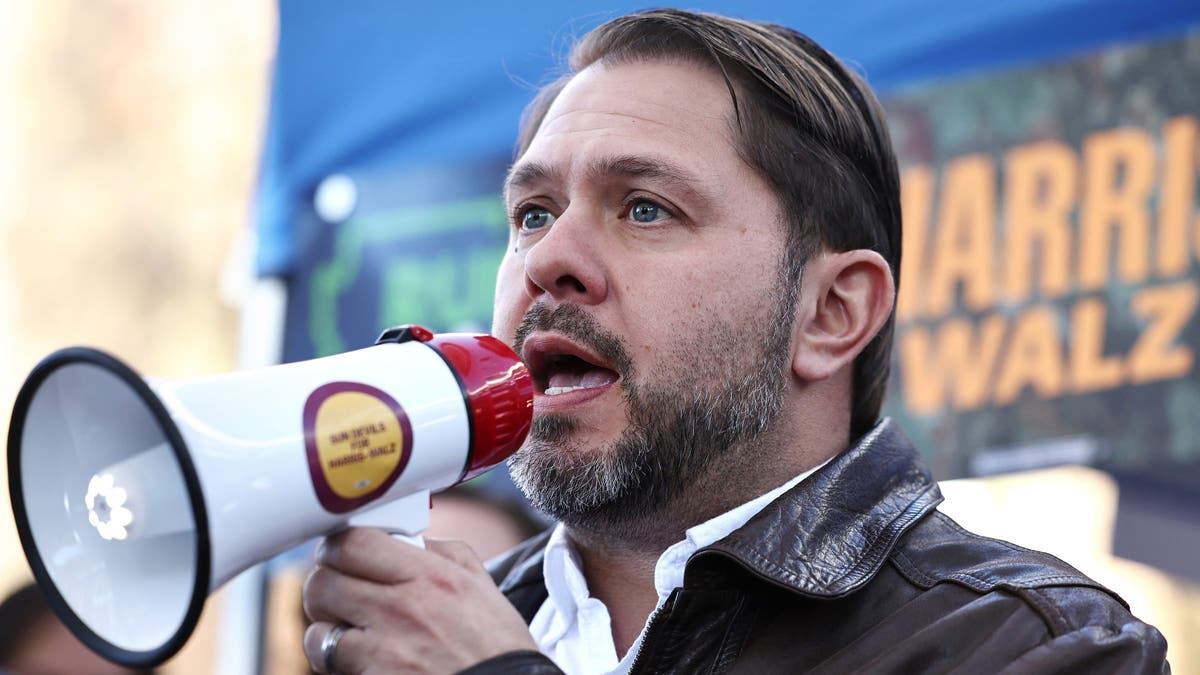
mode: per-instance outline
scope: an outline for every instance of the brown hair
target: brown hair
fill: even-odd
[[[683,59],[716,69],[725,79],[734,108],[734,132],[742,158],[772,185],[788,218],[788,242],[783,264],[791,282],[798,288],[803,263],[818,250],[872,249],[887,259],[898,289],[901,249],[901,226],[898,171],[880,105],[860,78],[808,37],[784,26],[663,8],[628,15],[600,25],[575,44],[569,57],[569,73],[543,88],[525,111],[518,140],[517,157],[526,151],[551,105],[573,75],[598,62],[613,63],[657,59]],[[858,437],[870,429],[879,415],[889,375],[895,312],[854,363],[851,437]]]

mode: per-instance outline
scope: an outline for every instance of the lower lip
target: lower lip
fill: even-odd
[[[581,405],[604,394],[617,385],[617,381],[599,386],[586,388],[550,396],[540,392],[534,394],[534,410],[540,412],[552,412]]]

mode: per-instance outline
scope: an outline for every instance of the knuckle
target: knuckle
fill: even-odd
[[[327,580],[328,573],[324,567],[315,567],[309,573],[303,585],[302,592],[305,595],[318,593],[323,585],[328,583]]]
[[[427,575],[428,582],[434,587],[446,593],[457,594],[461,593],[464,589],[465,584],[462,576],[453,570],[444,569],[432,571]]]
[[[438,574],[436,575],[430,575],[429,582],[435,588],[441,591],[449,593],[454,593],[457,589],[454,583],[449,579],[443,575]]]
[[[329,577],[330,573],[323,568],[318,567],[310,572],[303,585],[301,594],[304,613],[313,621],[319,620],[318,618],[327,587],[330,582]]]
[[[303,635],[302,643],[304,652],[307,658],[311,661],[318,655],[320,639],[318,632],[317,624],[309,624]]]
[[[473,561],[476,557],[474,551],[469,545],[464,542],[456,540],[452,540],[448,542],[448,549],[452,555],[461,560]]]

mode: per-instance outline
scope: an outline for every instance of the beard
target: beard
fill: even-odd
[[[673,366],[641,372],[635,368],[621,337],[607,331],[577,305],[561,305],[551,311],[540,305],[530,308],[516,332],[515,347],[518,354],[526,337],[535,330],[556,330],[600,355],[618,373],[629,424],[623,433],[604,447],[583,447],[575,437],[580,423],[568,414],[535,415],[527,442],[508,462],[514,481],[535,507],[572,527],[595,532],[618,531],[628,540],[658,538],[651,532],[665,525],[650,526],[669,510],[706,497],[688,493],[706,490],[704,477],[737,474],[736,462],[750,459],[757,443],[779,417],[784,404],[790,353],[790,335],[800,278],[785,266],[768,302],[773,307],[765,323],[762,316],[715,320],[668,346]]]

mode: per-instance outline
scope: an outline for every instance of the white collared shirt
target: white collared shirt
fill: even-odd
[[[550,535],[543,561],[543,571],[548,596],[532,620],[530,630],[540,650],[569,675],[622,675],[630,671],[645,632],[645,628],[622,659],[618,659],[612,634],[610,613],[604,603],[590,595],[577,553],[561,522]],[[687,530],[684,539],[670,546],[661,555],[655,565],[654,584],[658,597],[656,613],[674,589],[682,586],[686,561],[697,551],[726,537],[777,498],[823,466],[824,462],[767,493]]]

